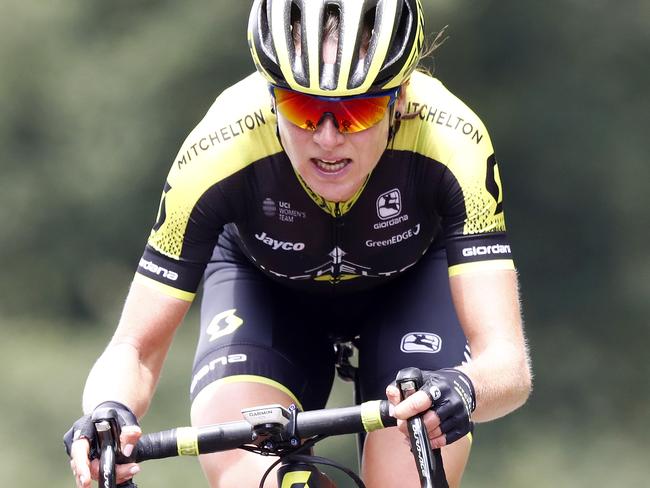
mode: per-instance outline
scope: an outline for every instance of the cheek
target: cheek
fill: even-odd
[[[290,125],[289,124],[278,121],[278,126],[280,138],[283,147],[285,151],[293,161],[293,156],[301,145],[298,140],[299,134],[295,134]]]
[[[379,125],[371,129],[372,132],[368,134],[364,134],[365,138],[362,144],[362,152],[372,158],[378,160],[384,152],[387,146],[389,129],[388,119],[384,119]]]
[[[281,118],[278,119],[278,124],[280,136],[283,145],[298,149],[304,146],[312,136],[311,132],[302,129]]]

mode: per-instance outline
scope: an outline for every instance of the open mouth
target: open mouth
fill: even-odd
[[[340,171],[352,162],[350,159],[326,160],[316,158],[312,158],[312,162],[322,171],[328,173],[335,173]]]

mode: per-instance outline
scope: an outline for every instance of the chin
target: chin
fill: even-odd
[[[346,201],[354,195],[354,191],[348,191],[344,189],[340,188],[334,189],[326,188],[321,189],[321,191],[315,190],[314,191],[327,200],[331,202],[342,202]]]

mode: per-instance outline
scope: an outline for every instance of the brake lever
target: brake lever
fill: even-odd
[[[424,412],[407,419],[407,424],[411,446],[411,451],[414,457],[422,488],[448,488],[440,448],[432,451],[427,430],[423,420]],[[402,401],[418,391],[423,385],[422,372],[417,368],[404,368],[397,373],[396,382]]]
[[[130,459],[124,456],[121,452],[119,439],[120,439],[121,428],[119,424],[117,412],[112,408],[101,408],[94,411],[92,415],[92,420],[96,430],[99,450],[99,471],[98,488],[137,488],[137,485],[130,480],[117,485],[116,480],[116,460],[122,462],[128,462]]]

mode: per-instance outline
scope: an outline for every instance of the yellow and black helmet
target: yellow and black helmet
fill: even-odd
[[[248,42],[256,68],[271,84],[314,95],[338,97],[378,92],[397,87],[408,78],[417,65],[424,38],[424,19],[420,0],[255,0],[250,14],[248,30]],[[332,64],[323,64],[322,51],[324,23],[329,14],[338,17],[338,46],[336,62]],[[292,29],[299,26],[299,35],[294,36]],[[367,48],[361,49],[364,36]]]

